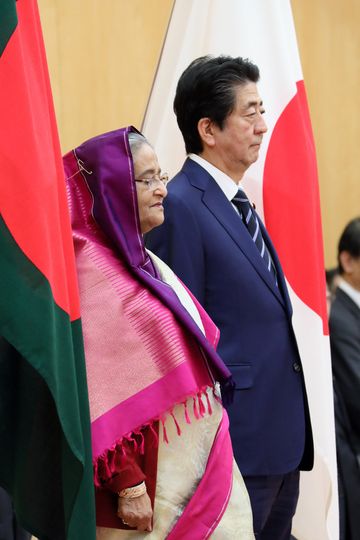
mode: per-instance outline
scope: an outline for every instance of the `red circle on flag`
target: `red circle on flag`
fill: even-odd
[[[297,92],[280,115],[272,134],[265,162],[263,188],[264,214],[267,228],[278,252],[287,280],[299,298],[323,319],[324,334],[328,333],[325,287],[323,248],[317,171],[315,149],[303,80],[297,83]]]

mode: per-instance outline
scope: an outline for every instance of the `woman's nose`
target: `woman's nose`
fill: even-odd
[[[160,194],[164,197],[168,196],[167,195],[167,188],[165,184],[161,183],[156,188],[155,193],[159,193]]]

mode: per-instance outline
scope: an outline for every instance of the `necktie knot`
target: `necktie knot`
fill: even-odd
[[[248,198],[243,190],[239,188],[236,195],[235,196],[232,200],[234,204],[238,205],[245,204],[249,204],[250,206],[250,202]]]
[[[248,198],[243,190],[239,189],[232,201],[239,211],[242,218],[245,223],[248,224],[252,216],[253,212],[253,208]]]

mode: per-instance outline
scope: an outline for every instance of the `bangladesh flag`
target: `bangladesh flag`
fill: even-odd
[[[88,400],[75,266],[60,149],[40,23],[36,0],[1,0],[0,5],[0,483],[12,496],[17,517],[22,526],[41,539],[62,540],[91,540],[95,538],[95,519]]]

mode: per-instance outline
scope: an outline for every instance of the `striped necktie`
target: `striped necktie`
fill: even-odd
[[[278,285],[277,280],[276,270],[270,254],[262,235],[259,222],[255,212],[244,191],[239,189],[235,197],[232,199],[232,203],[236,206],[245,225],[253,241],[257,247],[264,262],[268,270],[274,277],[276,286]]]

